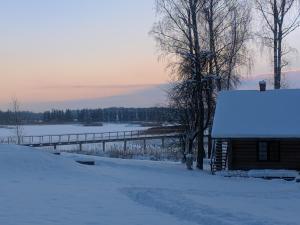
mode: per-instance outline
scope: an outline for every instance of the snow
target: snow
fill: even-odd
[[[291,89],[287,90],[272,90],[263,92],[257,91],[247,91],[243,90],[237,91],[224,91],[219,94],[217,102],[217,106],[213,125],[212,134],[213,138],[300,138],[300,89]]]
[[[252,177],[258,177],[256,178],[263,177],[261,178],[268,177],[274,177],[283,178],[294,177],[294,178],[298,176],[300,174],[296,171],[290,170],[271,170],[265,169],[267,170],[250,170],[248,173],[249,176]]]
[[[166,225],[170,224],[177,225],[241,225],[294,225],[299,224],[300,185],[296,182],[276,181],[267,181],[258,179],[230,178],[215,176],[197,170],[187,171],[181,163],[167,162],[159,162],[113,159],[64,153],[60,156],[25,147],[0,145],[0,224],[11,225],[27,224],[34,225],[98,225],[102,224],[125,225],[150,225],[157,224]],[[76,163],[75,159],[87,159],[96,161],[96,166],[87,166]]]
[[[221,176],[228,177],[244,177],[263,178],[296,178],[300,175],[298,171],[292,170],[278,170],[266,169],[263,169],[259,170],[252,170],[246,171],[242,170],[226,171],[222,171],[216,172],[216,174]]]

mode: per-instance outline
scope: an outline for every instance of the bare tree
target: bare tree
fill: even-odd
[[[248,1],[240,0],[206,0],[203,9],[203,16],[206,26],[205,25],[202,40],[207,45],[209,50],[212,54],[209,64],[209,69],[208,74],[215,77],[217,81],[217,87],[215,90],[212,86],[212,82],[210,81],[207,96],[207,108],[212,112],[211,115],[213,115],[215,104],[215,94],[213,90],[218,91],[225,89],[227,90],[235,88],[239,83],[241,75],[239,69],[243,66],[249,66],[251,61],[248,50],[247,45],[248,40],[251,38],[250,30],[251,10],[251,6]],[[211,148],[211,140],[209,134],[208,155],[210,158]],[[210,135],[211,127],[210,125],[208,130]]]
[[[217,90],[219,91],[223,89],[229,90],[234,88],[239,84],[240,76],[239,69],[243,66],[249,66],[251,61],[247,46],[248,40],[251,39],[250,27],[251,17],[251,5],[249,1],[241,0],[205,0],[205,5],[203,14],[206,22],[205,30],[203,40],[207,45],[212,53],[213,57],[211,60],[209,74],[213,74],[219,78],[217,85]]]
[[[274,89],[281,89],[281,80],[282,68],[286,67],[288,63],[285,57],[291,50],[284,42],[284,39],[293,31],[300,26],[300,17],[299,0],[255,0],[257,9],[260,13],[264,21],[264,25],[261,30],[259,34],[263,41],[263,44],[273,50],[274,76]]]
[[[203,160],[204,148],[203,139],[206,122],[204,97],[205,75],[208,59],[210,56],[209,52],[201,47],[200,30],[200,25],[199,20],[203,1],[199,0],[156,0],[157,11],[161,17],[159,22],[155,24],[151,33],[155,37],[163,56],[167,56],[170,60],[169,67],[175,72],[177,85],[173,88],[172,97],[177,108],[186,116],[183,122],[186,129],[186,145],[187,165],[190,170],[191,168],[194,142],[197,138],[197,167],[203,169]]]
[[[250,13],[247,11],[248,7],[244,0],[157,0],[156,3],[158,13],[160,17],[159,22],[154,25],[151,33],[155,38],[163,56],[169,59],[168,67],[173,72],[175,80],[175,84],[170,94],[170,99],[173,106],[180,112],[182,123],[186,131],[186,147],[187,165],[190,169],[193,152],[193,146],[197,147],[197,167],[203,169],[204,142],[203,138],[207,129],[211,126],[214,110],[216,93],[223,89],[230,89],[237,84],[239,76],[237,72],[238,67],[246,62],[246,42],[249,32]]]
[[[12,120],[14,127],[16,139],[17,144],[21,144],[23,133],[23,129],[21,116],[20,109],[20,104],[17,98],[13,97],[12,100],[12,112],[13,116]]]

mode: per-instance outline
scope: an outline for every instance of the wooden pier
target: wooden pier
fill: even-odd
[[[0,142],[4,144],[17,144],[25,146],[36,147],[46,147],[53,146],[55,150],[57,146],[70,145],[79,145],[81,151],[83,144],[89,144],[102,143],[103,147],[103,151],[105,151],[105,144],[109,142],[124,142],[124,150],[126,150],[128,141],[143,141],[144,148],[146,148],[146,140],[160,139],[164,149],[165,141],[167,139],[178,139],[183,137],[183,133],[155,134],[150,134],[145,130],[137,130],[135,131],[121,131],[115,132],[93,133],[83,133],[69,134],[51,135],[29,136],[23,136],[18,139],[17,137],[6,137],[1,139]]]

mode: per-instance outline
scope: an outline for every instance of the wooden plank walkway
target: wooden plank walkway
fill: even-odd
[[[93,133],[70,134],[52,135],[30,136],[22,136],[18,141],[17,137],[6,137],[1,139],[0,142],[4,144],[17,144],[25,146],[37,147],[41,147],[54,146],[54,147],[62,145],[78,145],[79,143],[81,149],[82,144],[104,143],[103,145],[108,142],[123,142],[126,144],[127,141],[132,141],[143,140],[145,141],[151,139],[161,139],[163,144],[166,138],[180,138],[184,135],[180,133],[158,134],[149,134],[144,130],[136,130],[134,131],[121,131],[115,132]]]

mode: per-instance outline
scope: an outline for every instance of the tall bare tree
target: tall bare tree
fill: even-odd
[[[248,52],[247,43],[251,37],[250,30],[251,10],[251,6],[248,1],[240,0],[206,0],[203,9],[203,16],[206,26],[205,25],[202,40],[207,45],[209,50],[212,54],[209,64],[209,69],[208,73],[216,78],[217,87],[216,91],[234,89],[239,83],[241,74],[239,70],[241,66],[246,66],[250,65],[251,59]],[[214,91],[209,91],[210,98],[207,97],[209,110],[213,112],[215,104],[214,99]],[[210,158],[211,146],[211,140],[209,137],[208,151],[208,155]],[[213,90],[211,81],[208,90]],[[208,130],[210,134],[210,129],[208,129]]]
[[[223,89],[229,90],[235,88],[239,82],[240,78],[239,68],[242,66],[249,65],[250,59],[247,45],[247,41],[251,39],[250,27],[251,17],[251,5],[249,1],[241,0],[205,0],[205,6],[203,9],[203,15],[206,23],[203,41],[206,42],[209,49],[212,53],[213,57],[211,60],[209,73],[214,74],[219,77],[219,81],[217,84],[217,88],[219,91]]]
[[[193,146],[197,147],[197,167],[201,169],[203,168],[204,145],[203,138],[206,131],[211,125],[215,102],[215,93],[223,89],[229,89],[233,87],[238,79],[238,75],[236,71],[239,65],[243,64],[246,48],[246,43],[250,19],[243,0],[157,0],[156,3],[158,14],[160,15],[159,22],[154,25],[151,33],[155,38],[162,53],[162,56],[168,57],[169,61],[169,67],[175,75],[175,84],[170,94],[172,104],[180,111],[182,118],[182,123],[186,130],[186,151],[188,168],[191,168],[191,158],[193,151]]]
[[[192,147],[195,140],[198,139],[197,154],[197,167],[203,169],[203,156],[204,152],[203,139],[205,127],[205,112],[203,98],[204,83],[205,70],[207,66],[207,57],[210,57],[206,50],[202,48],[200,36],[200,25],[199,21],[201,10],[203,4],[203,0],[156,0],[157,11],[161,17],[159,22],[155,24],[151,33],[155,38],[162,52],[163,56],[169,57],[170,61],[169,67],[176,73],[177,84],[173,90],[173,99],[176,100],[177,104],[186,116],[185,122],[186,130],[186,152],[188,156],[188,168],[191,168],[192,153]]]
[[[290,52],[290,48],[285,45],[284,40],[290,33],[300,26],[300,15],[299,0],[255,0],[257,9],[260,13],[263,19],[264,23],[262,29],[259,34],[263,41],[263,44],[273,50],[274,76],[274,89],[280,89],[281,87],[282,69],[289,63],[284,57]]]

